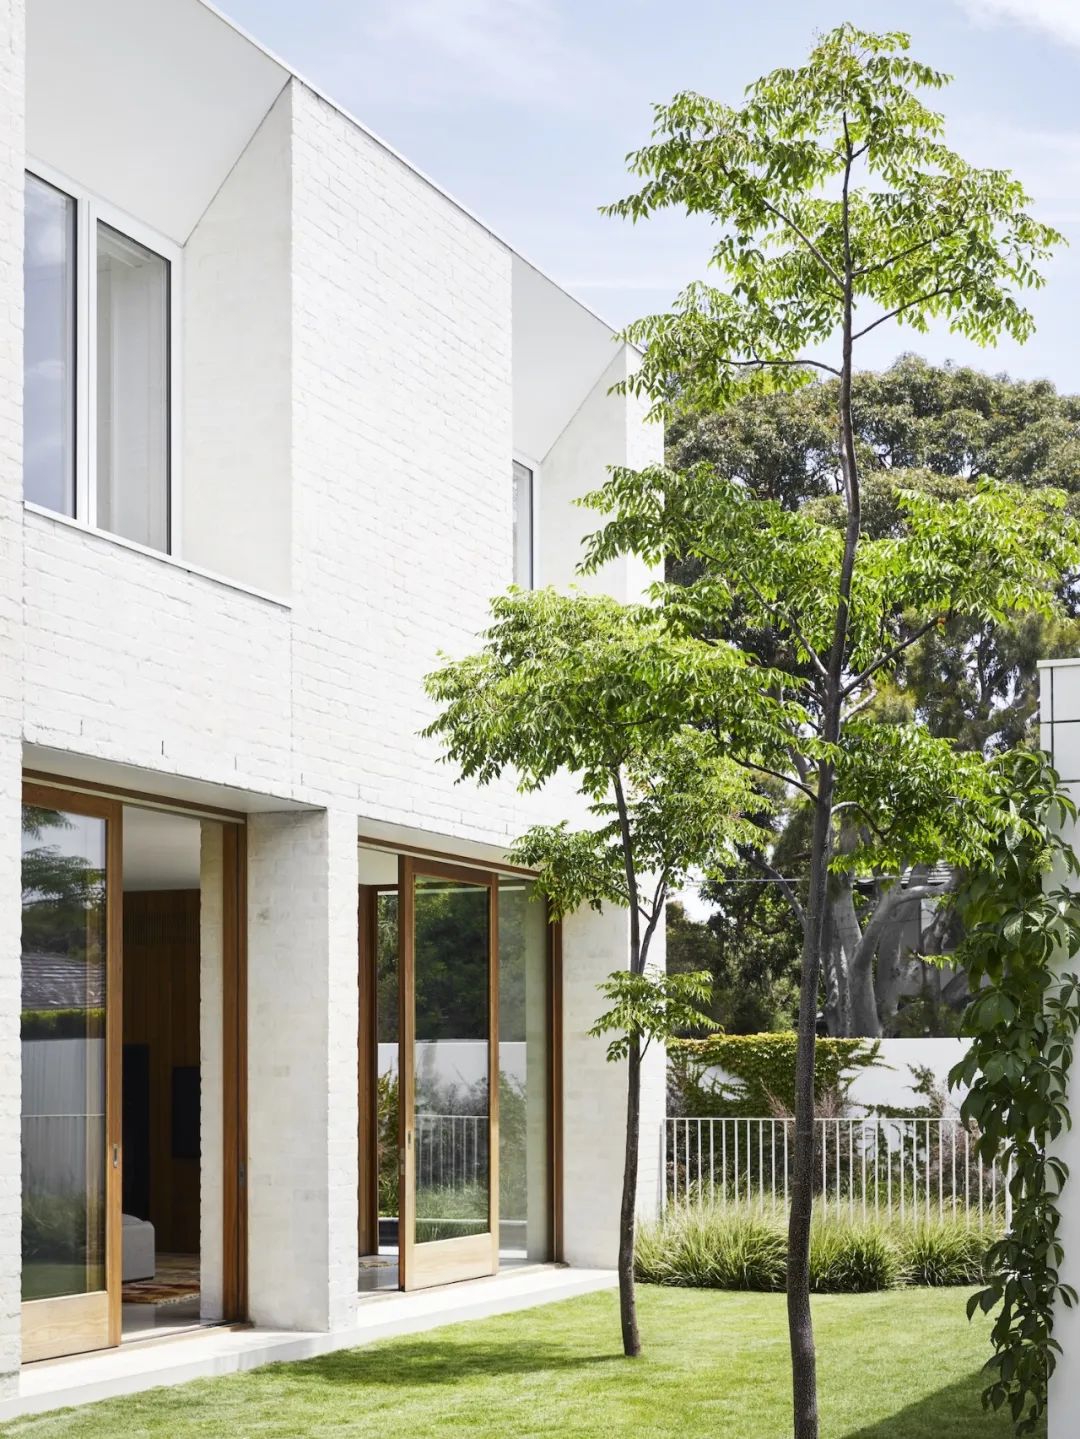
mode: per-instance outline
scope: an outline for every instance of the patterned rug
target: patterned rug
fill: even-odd
[[[199,1295],[200,1285],[199,1257],[195,1255],[163,1254],[156,1255],[156,1271],[153,1279],[130,1282],[122,1286],[122,1303],[162,1305],[180,1303]]]

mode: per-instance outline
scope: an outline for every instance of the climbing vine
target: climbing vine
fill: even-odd
[[[1069,1126],[1068,1079],[1080,1017],[1080,979],[1062,968],[1080,949],[1080,895],[1067,886],[1080,867],[1062,833],[1078,816],[1044,754],[1013,751],[996,762],[994,780],[1005,822],[990,846],[991,858],[955,896],[967,936],[957,956],[965,965],[975,998],[968,1010],[964,1029],[973,1042],[964,1060],[951,1072],[950,1083],[971,1086],[961,1109],[985,1161],[998,1157],[1009,1167],[1012,1220],[1008,1233],[989,1250],[987,1285],[968,1302],[969,1318],[978,1311],[995,1314],[984,1407],[1010,1410],[1017,1435],[1040,1433],[1049,1380],[1061,1350],[1052,1333],[1055,1304],[1075,1305],[1078,1293],[1061,1279],[1060,1201],[1069,1168],[1054,1152],[1054,1142]]]

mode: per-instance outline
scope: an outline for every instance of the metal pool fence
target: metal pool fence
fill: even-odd
[[[867,1216],[886,1212],[926,1219],[962,1213],[983,1223],[1009,1224],[1011,1205],[1006,1174],[998,1163],[986,1163],[977,1153],[973,1134],[959,1118],[843,1118],[815,1120],[815,1194],[823,1212]],[[662,1150],[666,1204],[768,1202],[787,1204],[793,1170],[794,1120],[789,1118],[724,1118],[667,1118],[663,1123]]]

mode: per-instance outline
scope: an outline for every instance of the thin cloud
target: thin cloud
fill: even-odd
[[[962,8],[974,21],[988,23],[1010,23],[1027,27],[1049,35],[1061,42],[1080,47],[1080,7],[1075,0],[958,0]]]

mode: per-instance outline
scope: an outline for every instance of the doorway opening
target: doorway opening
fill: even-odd
[[[125,806],[123,818],[122,1087],[122,1338],[193,1327],[200,1322],[201,1097],[200,956],[202,820],[186,816]]]
[[[113,1346],[131,1340],[244,1317],[246,1232],[242,1157],[246,1146],[243,826],[45,782],[26,782],[23,806],[22,1087],[22,1346],[24,1363]]]
[[[532,897],[528,877],[458,863],[425,860],[360,846],[360,1149],[358,1286],[361,1292],[420,1287],[488,1274],[505,1267],[548,1261],[553,1251],[554,1179],[552,1105],[552,947],[544,904]]]

